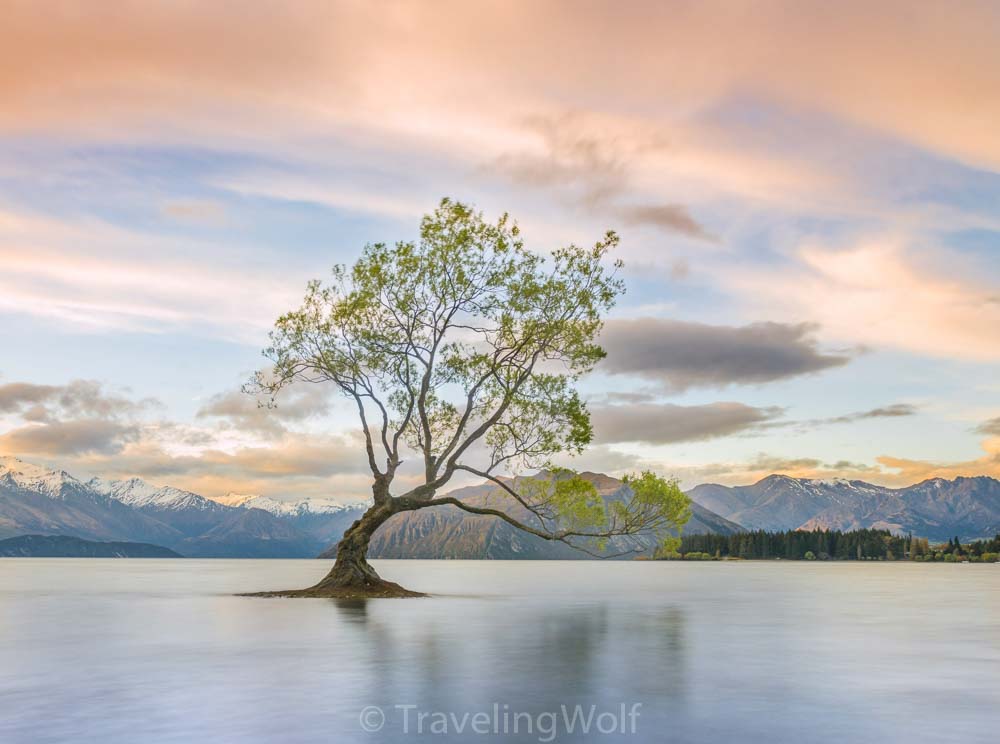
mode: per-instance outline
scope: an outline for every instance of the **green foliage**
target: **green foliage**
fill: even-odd
[[[559,470],[551,483],[551,504],[555,518],[558,519],[562,528],[574,531],[582,531],[598,528],[606,522],[606,514],[603,500],[592,483],[566,470]],[[533,502],[538,503],[537,497]]]
[[[864,529],[849,532],[816,530],[810,531],[785,531],[771,532],[762,530],[743,532],[732,535],[720,535],[708,534],[686,535],[682,538],[679,552],[683,555],[693,552],[718,553],[720,557],[752,559],[830,560],[855,560],[888,559],[894,555],[904,555],[907,538],[891,534],[885,530]]]
[[[632,500],[623,504],[615,502],[614,507],[618,513],[616,517],[626,523],[628,519],[644,518],[661,521],[662,525],[672,527],[678,534],[691,517],[690,499],[680,488],[677,480],[663,478],[650,471],[642,471],[639,475],[631,474],[624,477],[623,482],[632,491]],[[660,550],[667,553],[678,549],[680,541],[678,535],[663,533]]]
[[[916,561],[956,562],[967,559],[973,562],[995,562],[1000,554],[1000,536],[963,545],[955,538],[934,549],[930,547],[927,538],[894,535],[885,530],[862,529],[848,532],[815,530],[774,532],[762,531],[745,532],[730,536],[712,535],[689,535],[682,539],[677,557],[687,557],[690,553],[716,552],[716,557],[759,559],[777,558],[815,560],[896,560],[904,556]]]
[[[610,232],[591,248],[571,246],[553,251],[549,261],[525,249],[518,228],[506,214],[492,224],[466,205],[445,199],[435,212],[422,220],[419,241],[368,245],[353,268],[335,267],[331,283],[310,282],[302,307],[279,318],[265,354],[273,363],[273,376],[257,375],[250,388],[273,395],[291,381],[332,382],[357,402],[362,418],[381,419],[383,435],[397,430],[409,446],[422,452],[430,475],[437,475],[462,443],[462,437],[488,425],[475,439],[485,438],[495,460],[523,460],[526,466],[541,466],[555,453],[580,451],[592,438],[589,416],[573,385],[605,355],[596,341],[603,315],[625,289],[620,279],[604,265],[604,258],[619,240]],[[390,440],[383,442],[389,460],[399,451]]]
[[[418,241],[368,244],[353,267],[335,266],[330,282],[311,281],[301,307],[278,318],[265,353],[273,368],[257,373],[245,389],[268,396],[268,405],[275,405],[279,392],[292,382],[330,383],[356,405],[377,501],[396,509],[422,508],[460,470],[492,480],[533,515],[533,524],[507,520],[544,537],[575,543],[670,529],[677,531],[689,518],[686,499],[674,483],[645,472],[631,480],[632,500],[606,508],[592,484],[560,472],[543,488],[520,482],[521,494],[498,474],[549,468],[554,455],[580,453],[593,437],[589,414],[575,386],[606,354],[597,342],[603,317],[624,291],[617,261],[607,260],[619,238],[609,231],[590,248],[568,245],[546,256],[526,250],[518,226],[505,214],[493,223],[465,204],[446,199],[421,222]],[[399,497],[391,495],[390,488],[406,447],[420,455],[423,483]]]
[[[711,554],[703,552],[689,552],[679,556],[682,560],[697,561],[701,561],[714,560],[714,558]]]
[[[673,480],[663,478],[648,471],[623,478],[624,489],[619,498],[603,499],[592,482],[567,469],[553,469],[547,477],[519,480],[513,490],[517,500],[531,512],[549,535],[565,535],[575,547],[601,552],[607,551],[609,539],[640,534],[656,535],[660,541],[656,554],[669,553],[676,550],[680,543],[678,535],[690,517],[690,501]]]
[[[968,544],[968,550],[971,554],[984,556],[989,553],[1000,553],[1000,534],[996,534],[993,538],[986,540],[977,540]]]
[[[942,545],[930,546],[927,539],[912,538],[910,553],[911,560],[933,562],[955,562],[959,561],[980,562],[996,562],[1000,553],[1000,534],[989,539],[972,541],[963,545],[956,536]]]
[[[909,550],[909,556],[911,560],[921,560],[931,552],[928,539],[926,538],[911,537],[908,542]]]

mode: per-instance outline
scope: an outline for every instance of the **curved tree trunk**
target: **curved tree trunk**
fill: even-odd
[[[337,556],[334,566],[324,579],[306,592],[320,592],[324,596],[367,596],[372,597],[421,596],[394,583],[383,580],[368,562],[366,558],[371,538],[375,531],[396,512],[387,503],[373,507],[346,531],[337,548]]]
[[[331,571],[317,584],[309,588],[298,590],[263,592],[255,596],[353,598],[380,597],[408,597],[425,596],[420,593],[408,590],[395,583],[383,580],[366,560],[371,537],[379,527],[399,510],[393,507],[392,500],[373,506],[345,532],[337,547],[337,558]]]

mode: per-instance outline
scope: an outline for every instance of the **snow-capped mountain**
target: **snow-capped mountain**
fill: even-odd
[[[13,456],[0,456],[0,479],[4,479],[9,484],[47,495],[52,498],[62,498],[67,488],[72,489],[84,489],[85,485],[63,470],[52,470],[33,464],[25,462]]]
[[[783,475],[771,475],[752,485],[732,487],[713,484],[700,485],[689,492],[693,500],[749,529],[781,530],[818,528],[847,530],[871,527],[943,540],[958,534],[962,539],[992,536],[1000,531],[1000,481],[985,477],[928,480],[908,487],[893,489],[856,480],[834,479],[823,480],[794,478]]]
[[[368,506],[362,503],[343,504],[329,499],[305,499],[294,501],[286,501],[260,495],[244,494],[228,494],[224,499],[225,503],[245,510],[261,510],[290,525],[314,540],[321,550],[338,541],[348,527],[364,513]]]
[[[90,488],[107,495],[127,505],[139,508],[150,507],[179,510],[186,509],[214,510],[219,506],[216,502],[191,492],[171,487],[157,487],[137,478],[107,481],[99,478],[94,478],[86,483]]]
[[[345,504],[329,499],[304,499],[293,501],[287,501],[256,494],[241,494],[229,493],[220,502],[232,506],[261,509],[277,516],[300,516],[308,514],[334,514],[346,511],[364,509],[368,506],[361,502]]]
[[[65,535],[94,540],[118,540],[162,545],[190,557],[312,557],[343,533],[340,524],[353,522],[350,511],[316,515],[323,524],[304,524],[302,530],[297,524],[300,520],[296,513],[285,514],[257,508],[253,505],[227,506],[188,491],[167,486],[155,486],[137,478],[111,481],[95,478],[86,483],[63,471],[49,469],[11,457],[2,457],[0,461],[0,539],[28,534]]]
[[[183,538],[182,534],[170,526],[93,489],[64,471],[49,469],[11,457],[2,457],[0,461],[0,538],[29,534],[62,534],[97,540],[126,540],[164,545]]]
[[[139,479],[82,481],[65,471],[50,469],[4,455],[0,459],[0,539],[28,534],[76,536],[88,540],[118,540],[162,545],[190,557],[311,557],[335,544],[349,526],[365,512],[366,504],[342,504],[330,499],[281,500],[259,495],[238,494],[216,501],[182,489],[153,485]],[[929,480],[906,488],[892,489],[855,480],[814,480],[772,475],[750,486],[732,487],[706,484],[691,490],[694,514],[689,532],[702,523],[707,531],[722,532],[733,529],[848,529],[878,527],[943,541],[957,534],[962,540],[1000,533],[1000,481],[986,477]],[[506,553],[488,521],[473,520],[442,508],[411,513],[382,529],[373,542],[373,554],[388,557],[433,557],[474,555],[487,537],[500,553],[491,557],[529,557],[530,550],[515,551],[514,545],[528,546],[524,535],[511,535]],[[619,482],[605,476],[590,474],[603,490],[615,491]],[[457,491],[474,495],[483,486]]]

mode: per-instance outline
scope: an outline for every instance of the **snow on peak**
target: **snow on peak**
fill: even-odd
[[[330,499],[303,499],[288,501],[256,494],[229,493],[224,497],[210,499],[188,491],[169,486],[156,486],[136,477],[117,480],[106,480],[95,476],[85,483],[65,472],[25,462],[14,456],[0,454],[0,482],[11,482],[19,488],[45,494],[52,498],[66,498],[65,488],[94,496],[112,499],[131,507],[170,510],[192,509],[208,511],[232,507],[258,508],[280,517],[333,514],[347,510],[366,509],[368,504],[361,502],[344,504]]]
[[[240,496],[236,494],[229,494],[227,498],[227,503],[245,508],[254,508],[261,509],[277,516],[296,516],[308,514],[331,514],[346,510],[363,506],[359,504],[342,504],[329,499],[303,499],[295,501],[285,501],[266,496],[256,495],[250,495]],[[228,501],[230,497],[234,499],[232,503]]]
[[[219,497],[214,497],[215,501],[226,506],[237,507],[243,506],[247,502],[253,499],[262,498],[257,494],[242,494],[233,492],[229,492],[225,496]]]
[[[58,471],[25,462],[13,456],[0,456],[0,477],[6,476],[18,486],[22,488],[40,492],[52,497],[57,498],[61,496],[63,485],[83,486],[78,480],[64,471]]]
[[[171,487],[157,487],[138,478],[108,481],[95,478],[88,482],[88,486],[95,490],[127,505],[135,507],[151,507],[171,509],[186,508],[211,508],[212,502],[194,493]]]

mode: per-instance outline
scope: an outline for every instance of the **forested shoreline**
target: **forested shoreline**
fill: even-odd
[[[898,560],[956,562],[996,562],[1000,556],[1000,533],[992,538],[961,543],[957,537],[945,543],[931,545],[927,539],[908,535],[896,535],[887,530],[867,529],[848,531],[818,530],[808,531],[795,530],[774,532],[761,530],[743,532],[731,535],[695,534],[682,536],[678,549],[656,556],[661,560],[713,560],[736,559],[773,560]]]

